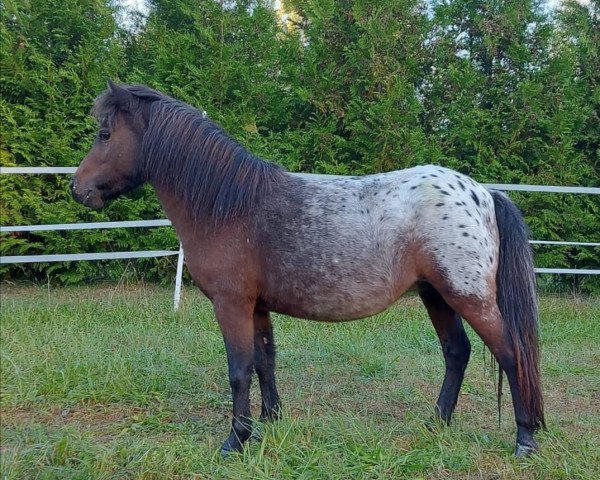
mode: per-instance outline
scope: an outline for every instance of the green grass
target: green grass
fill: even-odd
[[[443,373],[442,357],[434,331],[419,300],[410,296],[385,313],[366,320],[341,324],[321,324],[276,316],[275,325],[278,348],[278,380],[285,413],[282,421],[264,426],[262,442],[251,442],[242,454],[223,459],[217,452],[228,432],[231,405],[223,343],[209,303],[189,288],[179,313],[172,312],[171,289],[139,286],[57,289],[3,287],[1,313],[1,467],[2,479],[166,479],[270,479],[425,478],[448,479],[600,479],[600,298],[542,298],[543,377],[549,431],[538,434],[541,453],[523,461],[512,457],[515,431],[508,392],[504,398],[501,426],[495,408],[494,379],[488,353],[472,334],[473,354],[452,426],[431,432],[423,426],[431,415]],[[253,411],[258,412],[260,405],[256,379],[252,391]]]

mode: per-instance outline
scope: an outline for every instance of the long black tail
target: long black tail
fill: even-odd
[[[526,412],[532,423],[531,427],[535,430],[545,426],[542,395],[540,381],[538,327],[538,312],[535,273],[532,253],[529,243],[529,231],[520,212],[513,202],[503,193],[495,191],[492,194],[494,201],[500,241],[499,262],[497,274],[497,302],[503,319],[505,333],[515,353],[518,384]]]

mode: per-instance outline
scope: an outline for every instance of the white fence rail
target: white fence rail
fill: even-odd
[[[44,231],[77,230],[90,229],[127,228],[142,227],[170,226],[171,222],[165,218],[161,220],[120,221],[68,224],[27,225],[23,226],[0,226],[0,232],[21,232]]]
[[[78,167],[0,167],[0,174],[70,174],[75,173]]]
[[[178,251],[155,250],[147,251],[67,254],[15,256],[0,256],[0,264],[11,264],[24,263],[93,260],[143,258],[149,258],[178,255],[177,269],[175,282],[174,307],[177,311],[179,303],[182,281],[184,258],[183,249],[181,245]],[[68,224],[11,226],[0,226],[0,233],[97,229],[128,228],[142,228],[162,226],[170,226],[171,222],[166,219],[150,220],[103,222]],[[600,188],[528,185],[496,184],[483,184],[486,188],[507,191],[583,194],[600,195]],[[76,171],[76,167],[0,167],[0,174],[71,174]],[[571,274],[600,275],[600,269],[535,268],[537,273]],[[530,240],[532,244],[593,247],[600,247],[600,242],[578,242],[564,241]]]

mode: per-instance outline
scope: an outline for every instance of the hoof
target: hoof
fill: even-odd
[[[224,458],[228,458],[235,454],[239,453],[239,451],[224,447],[221,447],[220,452],[221,457]]]
[[[228,439],[222,446],[220,450],[220,453],[223,458],[225,458],[229,457],[233,454],[241,453],[242,449],[242,445],[236,442],[238,444],[236,445],[232,445],[230,441]]]
[[[439,422],[434,419],[429,419],[424,422],[424,425],[427,430],[431,433],[436,433],[439,429]]]
[[[254,430],[251,435],[250,439],[253,441],[261,442],[263,438],[261,433],[257,430]]]
[[[528,445],[517,442],[516,445],[515,452],[515,456],[518,458],[524,458],[529,456],[537,451],[537,445]]]
[[[427,430],[432,433],[437,433],[442,429],[449,426],[447,422],[438,416],[434,416],[424,422],[424,425]]]

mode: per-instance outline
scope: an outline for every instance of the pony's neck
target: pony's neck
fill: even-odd
[[[182,196],[171,190],[166,188],[154,185],[155,190],[160,203],[167,217],[171,222],[180,237],[182,236],[182,233],[186,226],[202,223],[197,221],[188,209],[182,208],[183,200]]]
[[[281,167],[258,158],[232,139],[210,120],[206,119],[196,110],[176,102],[158,110],[149,123],[144,139],[141,152],[144,159],[144,170],[146,177],[162,195],[179,199],[178,206],[170,209],[186,209],[188,216],[196,221],[215,225],[247,214],[259,202],[269,195],[272,189],[285,175]]]

